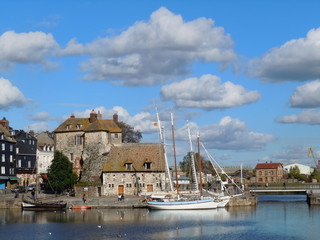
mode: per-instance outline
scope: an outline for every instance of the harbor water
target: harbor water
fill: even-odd
[[[252,239],[263,240],[267,239],[316,240],[320,239],[320,206],[308,206],[305,196],[259,196],[258,206],[207,210],[167,211],[150,211],[146,209],[110,209],[74,210],[43,212],[25,211],[9,209],[0,211],[0,239],[20,240],[33,239],[81,240],[86,239],[94,240],[101,239],[219,239]]]

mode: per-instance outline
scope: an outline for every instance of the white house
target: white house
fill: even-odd
[[[309,175],[313,172],[313,168],[308,166],[296,163],[292,164],[286,165],[285,164],[284,169],[288,174],[290,172],[290,168],[292,168],[296,166],[299,168],[300,172],[300,174]]]
[[[37,172],[40,174],[46,174],[51,164],[54,157],[54,141],[53,139],[48,132],[43,132],[35,136],[36,137],[38,141],[37,154]]]

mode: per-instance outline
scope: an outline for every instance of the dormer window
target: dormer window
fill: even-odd
[[[67,130],[71,129],[71,125],[67,125],[66,128]]]
[[[132,170],[132,163],[125,163],[126,170]]]
[[[81,124],[77,124],[76,127],[77,130],[80,130],[82,126]]]
[[[144,165],[144,167],[146,170],[150,170],[152,166],[152,163],[150,162],[145,162]]]

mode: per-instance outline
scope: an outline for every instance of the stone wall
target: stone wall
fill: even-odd
[[[136,172],[125,172],[121,173],[103,173],[103,188],[104,188],[103,192],[105,196],[115,196],[119,194],[119,191],[123,191],[120,189],[123,188],[124,195],[136,195],[139,193],[144,195],[151,194],[154,192],[159,192],[164,191],[165,187],[165,173],[158,173],[152,172],[148,173]]]
[[[70,161],[71,161],[71,154],[73,154],[73,159],[72,164],[76,158],[80,158],[81,160],[83,149],[83,144],[75,144],[75,136],[82,136],[84,132],[69,132],[67,133],[56,133],[55,136],[55,149],[62,152],[63,154],[67,156]]]
[[[253,206],[257,205],[257,197],[252,195],[244,195],[242,196],[231,198],[228,204],[229,207],[248,206]]]

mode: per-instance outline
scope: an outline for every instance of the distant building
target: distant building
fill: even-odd
[[[54,130],[54,140],[56,149],[66,155],[73,164],[74,172],[85,181],[99,181],[103,165],[103,156],[107,154],[113,144],[120,144],[122,141],[122,129],[119,128],[117,124],[118,120],[118,115],[113,115],[113,120],[107,119],[102,119],[102,114],[96,113],[93,109],[89,118],[76,118],[73,114],[70,117]],[[96,174],[100,171],[100,174]]]
[[[0,189],[5,189],[6,187],[10,187],[10,185],[15,183],[18,179],[16,176],[16,169],[15,165],[16,157],[16,140],[11,136],[10,132],[9,121],[4,118],[0,121]]]
[[[283,176],[284,172],[283,171],[283,167],[281,163],[260,163],[255,166],[256,175],[256,183],[275,183],[279,182],[283,180]]]
[[[43,132],[39,134],[34,135],[38,141],[37,152],[37,168],[38,174],[42,175],[44,177],[46,175],[54,157],[54,140],[52,134],[48,132]]]
[[[37,140],[34,136],[33,130],[28,133],[22,130],[16,130],[12,132],[13,136],[16,140],[16,166],[17,176],[19,179],[20,185],[28,185],[36,182],[36,175],[37,171],[36,167],[37,147]]]
[[[313,173],[314,168],[309,167],[309,166],[296,163],[295,164],[291,164],[287,165],[284,166],[284,170],[288,173],[289,173],[291,168],[298,167],[298,168],[300,172],[300,174],[306,175],[307,176],[311,175],[312,171]]]
[[[166,164],[164,154],[164,150],[162,145],[158,143],[124,143],[126,144],[114,145],[111,148],[110,153],[106,156],[106,160],[103,169],[103,181],[104,195],[115,195],[119,194],[130,195],[135,195],[139,193],[144,194],[149,194],[164,191],[167,183],[166,184],[165,168]]]

